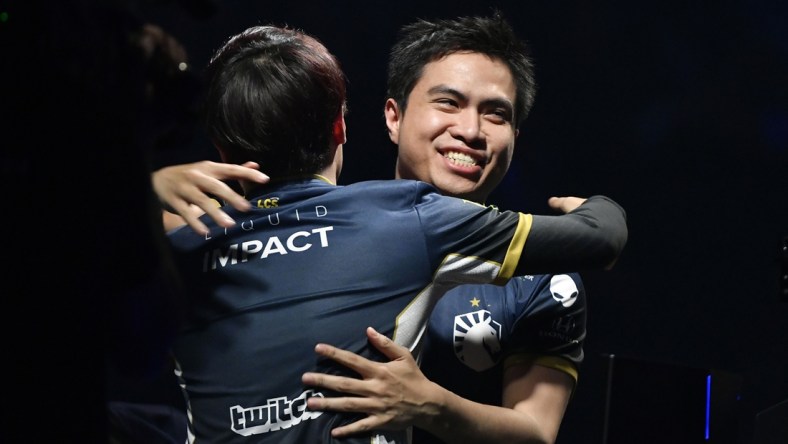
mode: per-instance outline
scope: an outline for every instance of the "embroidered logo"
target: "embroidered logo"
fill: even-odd
[[[571,307],[575,302],[579,293],[579,291],[575,282],[570,276],[563,274],[565,275],[556,275],[551,278],[550,285],[550,291],[554,299],[559,302],[565,307]]]
[[[501,337],[501,324],[493,320],[489,311],[485,310],[477,311],[455,316],[453,337],[455,354],[461,362],[476,371],[483,371],[492,367],[499,361],[501,349],[500,341]]]

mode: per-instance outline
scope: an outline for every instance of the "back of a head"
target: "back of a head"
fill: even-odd
[[[298,30],[274,26],[254,26],[232,37],[218,50],[210,62],[207,71],[208,88],[204,110],[207,129],[210,138],[223,152],[225,162],[240,163],[252,160],[265,166],[267,174],[273,177],[281,177],[316,173],[331,162],[330,148],[335,121],[344,111],[346,95],[345,77],[335,57],[316,39]]]
[[[431,21],[418,20],[401,28],[398,39],[390,53],[388,65],[388,86],[387,97],[395,99],[403,111],[407,108],[407,98],[422,74],[425,65],[448,55],[459,52],[474,52],[484,54],[504,62],[511,70],[517,89],[514,121],[517,127],[525,119],[532,106],[536,89],[533,66],[527,46],[514,32],[511,26],[498,11],[487,17],[475,16]]]

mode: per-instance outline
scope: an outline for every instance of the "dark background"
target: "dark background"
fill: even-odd
[[[251,25],[273,23],[299,27],[322,40],[338,56],[349,78],[348,140],[341,183],[393,177],[395,150],[387,138],[382,114],[387,54],[400,26],[417,18],[440,18],[487,13],[497,5],[532,48],[539,88],[534,108],[521,130],[510,174],[489,203],[546,214],[548,196],[607,194],[623,205],[628,213],[630,240],[614,270],[584,275],[590,300],[586,362],[559,437],[560,444],[598,442],[604,405],[604,354],[613,354],[689,368],[716,369],[740,376],[738,417],[743,441],[751,434],[753,415],[788,398],[788,298],[781,287],[780,259],[788,227],[788,3],[762,0],[707,2],[663,1],[620,2],[452,1],[407,2],[339,1],[320,3],[227,0],[219,2],[165,2],[151,9],[150,20],[163,26],[187,48],[192,68],[199,71],[225,38]],[[189,140],[190,149],[164,151],[161,162],[216,156],[200,136]]]

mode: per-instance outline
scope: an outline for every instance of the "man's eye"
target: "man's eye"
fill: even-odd
[[[493,110],[488,113],[490,120],[500,123],[508,122],[510,119],[510,113],[506,110],[501,109],[499,110]]]
[[[449,98],[442,98],[436,100],[436,103],[443,105],[451,106],[456,107],[458,103],[454,100]]]

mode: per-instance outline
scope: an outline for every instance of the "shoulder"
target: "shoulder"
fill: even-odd
[[[511,281],[522,287],[536,287],[538,288],[549,287],[557,285],[573,285],[581,288],[583,283],[580,274],[577,272],[566,272],[568,273],[545,274],[515,276]]]
[[[578,273],[568,273],[564,274],[547,274],[515,276],[506,285],[506,292],[505,297],[510,313],[519,319],[523,316],[527,317],[539,314],[547,319],[584,311],[586,303],[585,291]]]
[[[391,180],[374,180],[358,182],[341,187],[346,192],[358,199],[371,200],[384,200],[393,206],[413,206],[431,205],[450,206],[468,202],[461,199],[442,195],[433,185],[421,181],[402,179],[395,179]]]
[[[430,184],[421,181],[402,179],[393,179],[389,180],[372,180],[356,182],[352,184],[344,186],[345,189],[355,192],[393,194],[406,193],[410,195],[419,194],[439,194],[438,190]]]

